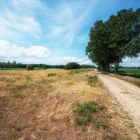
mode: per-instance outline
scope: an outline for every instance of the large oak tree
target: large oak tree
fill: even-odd
[[[89,57],[93,62],[97,63],[102,70],[108,70],[110,64],[115,64],[115,68],[116,72],[118,71],[119,63],[122,62],[122,59],[127,56],[130,57],[137,57],[139,52],[140,52],[140,9],[135,10],[131,9],[125,10],[125,9],[118,12],[117,15],[113,15],[105,22],[101,21],[97,21],[93,27],[91,28],[89,36],[90,40],[87,46],[86,51]]]

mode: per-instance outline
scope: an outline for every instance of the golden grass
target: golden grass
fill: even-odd
[[[100,84],[94,86],[88,85],[88,77],[97,75],[93,70],[72,71],[58,70],[53,70],[33,71],[0,71],[0,135],[0,139],[4,140],[6,139],[10,140],[21,139],[19,140],[30,139],[57,140],[61,139],[70,140],[74,139],[79,140],[91,139],[102,140],[115,139],[122,140],[126,139],[129,140],[133,139],[134,140],[139,138],[131,122],[128,117],[120,108],[117,103]],[[95,101],[102,104],[105,104],[107,108],[107,113],[112,117],[109,121],[109,128],[105,129],[100,128],[98,129],[92,125],[84,126],[79,126],[75,124],[74,119],[74,113],[73,111],[77,103],[83,103],[89,101]]]
[[[110,75],[118,78],[124,80],[133,84],[139,87],[140,87],[140,79],[129,76],[124,76],[116,74],[114,74],[110,73]]]
[[[140,79],[128,76],[119,76],[121,75],[117,76],[121,79],[131,83],[139,87],[140,87]]]

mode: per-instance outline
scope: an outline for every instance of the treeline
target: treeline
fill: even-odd
[[[131,9],[124,9],[120,11],[115,15],[111,15],[107,21],[98,20],[90,30],[89,37],[89,41],[86,50],[86,52],[89,57],[92,61],[98,65],[101,70],[105,71],[109,70],[111,64],[112,66],[112,63],[115,67],[115,71],[118,72],[119,65],[125,57],[136,57],[139,55],[140,51],[140,8],[135,10]]]
[[[30,70],[37,69],[49,69],[53,68],[60,69],[64,69],[66,65],[54,65],[40,64],[26,64],[18,63],[15,61],[11,62],[9,61],[7,62],[0,62],[0,68],[3,69],[10,69],[14,68],[17,69],[15,68],[19,69],[17,68],[26,69],[32,69]],[[80,65],[80,68],[94,68],[94,66],[92,65]]]
[[[28,64],[16,63],[16,61],[11,62],[9,61],[7,62],[0,62],[0,68],[26,68],[26,65]]]

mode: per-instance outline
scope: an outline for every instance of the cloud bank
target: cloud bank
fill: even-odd
[[[31,60],[37,62],[40,60],[42,60],[48,58],[49,53],[50,53],[49,49],[45,46],[37,46],[23,47],[12,44],[11,44],[8,42],[4,40],[0,40],[0,59],[7,60],[7,61],[10,60],[15,60],[22,61],[31,62]]]

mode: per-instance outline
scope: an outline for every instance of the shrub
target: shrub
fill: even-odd
[[[26,68],[28,70],[34,70],[34,66],[30,64],[31,65],[27,65]]]
[[[65,69],[69,69],[67,70],[72,69],[79,69],[80,67],[80,65],[78,63],[74,62],[70,62],[66,64]]]
[[[81,65],[81,68],[85,69],[86,68],[95,68],[95,66],[93,65],[89,65],[83,64],[85,65]]]
[[[89,76],[88,79],[88,83],[87,81],[88,85],[92,86],[96,86],[98,83],[98,77],[96,76]]]
[[[91,124],[95,126],[96,128],[100,128],[100,127],[104,128],[104,129],[109,127],[108,124],[108,119],[110,118],[105,118],[104,114],[105,115],[107,115],[103,112],[105,112],[106,108],[104,105],[100,104],[97,103],[93,101],[88,101],[90,102],[86,102],[83,104],[77,104],[77,105],[74,111],[75,113],[75,123],[78,125],[87,125]]]
[[[48,73],[48,77],[54,77],[58,74],[54,73],[50,73],[49,75]]]

